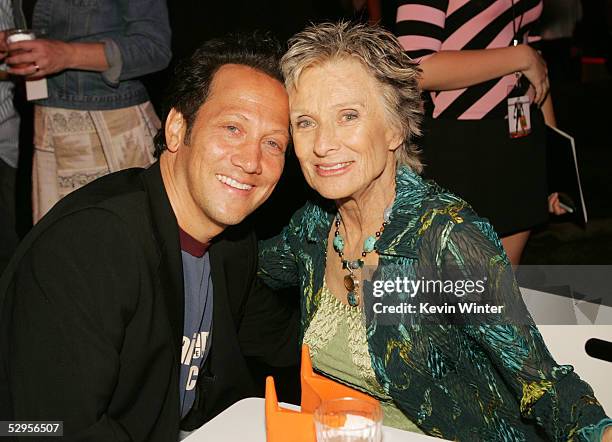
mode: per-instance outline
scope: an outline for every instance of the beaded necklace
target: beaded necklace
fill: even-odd
[[[344,240],[339,231],[341,223],[341,217],[339,213],[335,217],[335,229],[333,243],[333,247],[340,257],[343,269],[349,272],[343,279],[344,286],[347,291],[346,295],[348,304],[352,307],[357,307],[360,302],[360,297],[358,292],[359,288],[359,280],[354,272],[364,266],[364,259],[368,253],[372,252],[375,248],[375,244],[388,224],[391,212],[392,205],[385,209],[383,216],[383,222],[379,230],[373,235],[368,236],[364,241],[361,257],[355,260],[350,260],[344,259]]]

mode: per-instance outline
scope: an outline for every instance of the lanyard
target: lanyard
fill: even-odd
[[[520,19],[517,27],[516,20],[516,19],[515,0],[510,0],[511,2],[512,20],[513,34],[512,45],[516,47],[519,43],[518,36],[518,32],[520,31],[524,15],[525,14],[520,14]]]

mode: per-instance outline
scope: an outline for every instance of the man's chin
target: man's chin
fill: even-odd
[[[251,212],[245,213],[247,212],[235,213],[229,212],[221,213],[217,214],[214,221],[218,225],[224,227],[228,227],[237,225],[244,221]]]
[[[234,203],[233,205],[228,204],[228,206],[222,206],[215,211],[215,222],[219,225],[223,225],[227,227],[239,224],[251,215],[267,200],[272,191],[271,189],[270,192],[263,198],[259,199],[256,201],[251,201],[250,204],[238,204]]]
[[[241,217],[243,218],[225,218],[218,220],[216,220],[216,224],[224,228],[225,228],[237,225],[241,223],[245,218],[246,217]]]

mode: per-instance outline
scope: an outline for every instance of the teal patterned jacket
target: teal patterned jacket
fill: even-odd
[[[610,423],[590,387],[575,374],[571,366],[557,364],[550,355],[524,304],[500,243],[490,224],[476,215],[467,203],[430,182],[425,181],[404,166],[397,173],[396,194],[389,223],[375,245],[380,261],[374,279],[394,280],[397,275],[415,278],[486,278],[486,301],[496,305],[504,305],[503,313],[487,315],[484,319],[475,315],[461,315],[460,322],[437,320],[431,316],[409,314],[388,316],[373,314],[366,314],[367,341],[373,369],[379,382],[401,410],[426,433],[449,440],[472,441],[519,441],[550,440],[599,441],[604,427]],[[273,290],[297,285],[301,291],[302,335],[313,318],[320,300],[326,259],[327,239],[335,213],[334,203],[322,200],[308,203],[295,214],[281,234],[260,244],[260,276]],[[385,294],[387,303],[410,301],[401,293]],[[371,296],[366,295],[364,310],[371,308]],[[420,293],[411,299],[425,300],[430,294]]]

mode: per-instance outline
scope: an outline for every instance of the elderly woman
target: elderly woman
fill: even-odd
[[[466,202],[419,177],[422,166],[410,138],[418,133],[421,105],[417,83],[419,72],[393,36],[380,28],[343,23],[315,25],[294,36],[282,63],[290,100],[290,118],[295,151],[307,182],[322,198],[308,203],[294,215],[281,235],[262,243],[260,276],[273,288],[300,286],[303,341],[310,346],[313,364],[319,372],[378,398],[383,406],[385,424],[454,440],[586,440],[599,441],[606,426],[611,423],[586,383],[580,380],[570,366],[560,366],[553,361],[524,305],[499,240],[487,221],[477,216]],[[482,316],[450,310],[471,296],[465,293],[470,283],[479,306],[486,300],[498,307]],[[442,313],[429,310],[431,306],[445,307]],[[428,280],[441,282],[428,291]],[[408,282],[421,283],[410,293]],[[449,280],[452,284],[451,294],[443,288]]]

